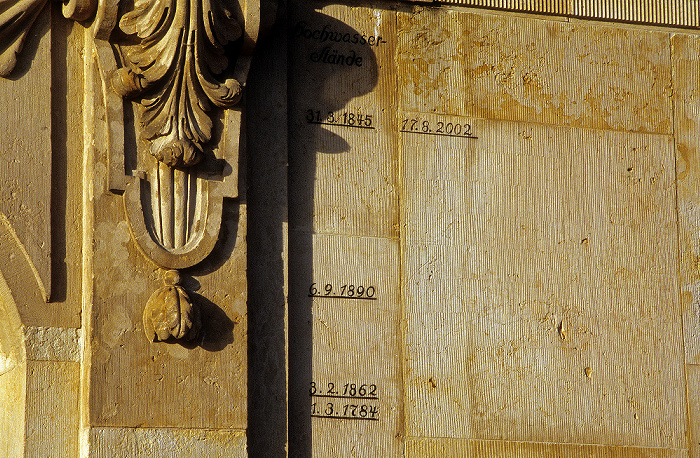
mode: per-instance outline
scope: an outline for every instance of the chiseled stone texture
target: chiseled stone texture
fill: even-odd
[[[81,330],[73,328],[35,327],[25,327],[24,332],[25,336],[26,356],[28,360],[61,361],[65,361],[80,362],[80,338]]]
[[[362,7],[350,8],[334,5],[315,11],[310,4],[296,5],[290,21],[292,50],[291,83],[289,87],[290,109],[290,189],[290,229],[326,233],[397,238],[398,192],[396,185],[398,164],[396,139],[394,133],[395,119],[386,108],[395,106],[395,75],[389,69],[393,68],[394,52],[395,15],[392,11]],[[346,115],[372,116],[371,129],[355,128],[308,122],[308,113],[318,112],[322,123],[331,111],[340,120]],[[305,38],[304,33],[319,31],[325,29],[344,36],[364,35],[383,38],[384,42],[374,46]],[[312,61],[312,55],[323,53],[324,48],[361,59],[361,66],[332,64]]]
[[[27,365],[14,363],[8,366],[4,360],[3,369],[0,373],[0,427],[3,431],[0,435],[0,448],[8,458],[24,457],[25,421],[26,366]]]
[[[55,456],[74,457],[78,456],[78,440],[80,407],[79,403],[80,365],[75,362],[41,361],[27,361],[27,401],[25,427],[26,432],[25,457]]]
[[[313,252],[323,254],[316,257],[313,272],[317,287],[322,291],[326,284],[333,284],[336,291],[340,286],[335,279],[344,279],[348,283],[374,289],[373,297],[377,300],[356,300],[318,297],[313,299],[312,308],[313,363],[311,380],[320,394],[329,393],[329,382],[334,384],[337,392],[343,394],[346,384],[353,384],[357,387],[377,385],[376,400],[324,398],[320,397],[309,399],[308,392],[303,393],[308,401],[315,403],[318,415],[327,409],[330,401],[335,409],[345,414],[345,405],[376,407],[378,421],[312,418],[312,429],[314,437],[324,437],[324,441],[313,441],[312,456],[397,456],[402,445],[394,433],[401,429],[401,368],[398,350],[401,344],[400,314],[396,312],[399,301],[398,241],[371,237],[344,237],[336,235],[313,235]],[[344,433],[337,434],[340,427]]]
[[[13,74],[14,78],[0,78],[0,144],[2,148],[2,160],[0,168],[0,212],[9,222],[32,262],[45,293],[50,290],[51,276],[51,223],[52,133],[51,78],[46,78],[51,69],[51,45],[52,33],[49,29],[51,20],[50,11],[45,11],[37,17],[35,32],[27,42],[27,48],[35,50],[35,59],[21,58]]]
[[[700,76],[700,38],[696,36],[677,34],[672,37],[674,84],[674,117],[677,154],[677,180],[680,256],[680,278],[685,312],[684,321],[684,330],[686,338],[686,356],[688,364],[700,364],[700,274],[697,268],[700,257],[700,195],[697,184],[700,179],[700,169],[698,161],[700,149],[700,136],[697,131],[700,124],[700,85],[697,80]]]
[[[672,26],[673,27],[700,27],[700,4],[692,0],[548,0],[443,0],[447,4],[452,4],[528,12],[539,14],[553,14],[573,17],[586,18],[603,21],[620,21]],[[431,0],[418,0],[428,2]]]
[[[403,176],[404,282],[406,430],[407,437],[438,437],[648,447],[680,450],[686,447],[685,371],[678,292],[674,144],[672,136],[671,64],[668,34],[609,25],[570,23],[493,14],[417,10],[399,15],[399,81],[406,118],[430,119],[436,113],[452,123],[470,123],[477,140],[407,134],[402,139]]]
[[[688,391],[689,438],[690,445],[689,456],[692,457],[700,456],[700,365],[694,364],[688,364],[686,368],[686,375]]]
[[[683,331],[685,339],[685,354],[687,365],[688,401],[691,456],[700,456],[700,272],[697,267],[700,257],[700,194],[697,183],[700,179],[699,155],[700,149],[700,136],[698,132],[700,119],[700,37],[687,34],[674,34],[671,39],[674,82],[674,131],[676,143],[676,158],[679,237],[679,282],[682,293],[681,298],[683,313]]]
[[[406,244],[403,257],[406,334],[406,427],[408,436],[456,437],[546,442],[566,442],[677,448],[685,446],[685,389],[680,310],[677,295],[677,257],[673,146],[669,136],[643,135],[484,120],[473,124],[480,137],[467,149],[440,148],[441,155],[417,153],[437,150],[437,145],[405,143],[406,153]]]
[[[246,438],[245,431],[225,430],[189,429],[167,428],[103,428],[91,428],[89,458],[125,458],[168,457],[191,458],[212,457],[243,458],[247,456],[246,449]]]
[[[290,456],[400,456],[402,447],[400,437],[402,406],[400,315],[398,148],[392,107],[396,107],[394,60],[396,17],[391,9],[329,5],[316,9],[312,3],[294,5],[289,18],[291,59],[289,84],[290,150]],[[338,297],[308,297],[312,283],[324,296],[327,285],[333,289],[333,296],[347,295],[348,288],[372,288],[375,301]],[[327,397],[336,394],[349,396],[350,387],[376,386],[374,399]],[[343,64],[318,61],[321,54],[346,56]],[[333,41],[322,38],[321,31],[330,31],[347,40]],[[310,396],[310,383],[316,384],[316,396]],[[329,121],[327,113],[332,112],[336,121]],[[328,411],[337,418],[322,418]],[[374,415],[376,422],[360,416],[368,417]]]
[[[131,240],[126,222],[122,220],[120,196],[103,195],[98,199],[95,238],[94,269],[101,274],[95,277],[92,328],[89,338],[91,356],[90,393],[90,413],[92,426],[127,426],[246,429],[246,387],[247,371],[245,245],[245,206],[241,204],[240,215],[232,209],[224,210],[225,231],[240,234],[235,242],[230,238],[218,251],[225,260],[214,272],[202,265],[201,276],[190,270],[189,285],[200,286],[192,295],[202,308],[203,330],[199,338],[190,344],[149,342],[144,332],[142,321],[143,308],[150,295],[163,284],[160,271],[139,253]]]

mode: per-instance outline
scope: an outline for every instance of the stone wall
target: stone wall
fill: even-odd
[[[502,2],[495,6],[556,15],[541,16],[473,8],[378,4],[358,6],[296,4],[290,16],[290,267],[290,343],[290,442],[296,456],[696,456],[695,376],[697,216],[695,171],[698,41],[694,32],[572,18],[576,12]],[[618,18],[663,23],[642,15]]]

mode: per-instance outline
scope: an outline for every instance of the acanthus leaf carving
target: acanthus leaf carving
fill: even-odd
[[[236,80],[226,74],[230,64],[226,48],[241,39],[243,31],[234,14],[234,5],[226,0],[214,2],[207,0],[136,0],[133,11],[124,14],[118,26],[127,36],[138,37],[136,44],[124,44],[119,47],[124,66],[116,74],[112,86],[125,98],[140,98],[143,133],[145,138],[151,141],[151,155],[170,166],[191,166],[201,161],[203,145],[212,138],[212,121],[209,114],[213,105],[229,109],[240,100],[243,86]]]

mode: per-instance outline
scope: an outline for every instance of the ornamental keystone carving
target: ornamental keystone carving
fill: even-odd
[[[86,52],[87,58],[95,59],[103,93],[94,98],[101,101],[109,166],[109,188],[123,197],[125,214],[134,242],[145,257],[167,272],[164,278],[166,285],[153,293],[144,310],[144,329],[150,341],[194,338],[199,331],[199,311],[179,282],[179,271],[198,264],[210,254],[218,239],[221,225],[223,198],[237,198],[236,181],[241,129],[240,111],[222,111],[236,106],[242,96],[256,40],[260,29],[260,0],[154,0],[69,0],[62,5],[64,17],[89,25],[94,47]],[[10,75],[32,25],[49,0],[0,0],[0,76]],[[132,119],[134,123],[130,130],[139,133],[135,145],[127,145],[125,119]]]

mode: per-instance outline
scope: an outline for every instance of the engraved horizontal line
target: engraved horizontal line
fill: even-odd
[[[473,139],[478,139],[478,137],[473,136],[461,135],[447,134],[443,133],[431,132],[413,131],[405,130],[400,130],[400,132],[405,133],[409,133],[425,135],[431,135],[442,136],[458,138]]]
[[[376,300],[379,298],[373,297],[367,297],[351,296],[329,295],[308,295],[308,297],[325,298],[331,298],[350,299],[371,300]]]
[[[351,125],[347,124],[335,123],[320,122],[314,121],[307,121],[308,124],[315,124],[333,126],[338,126],[356,128],[375,130],[375,128],[371,126]]]
[[[358,420],[362,420],[379,421],[379,418],[363,417],[357,417],[335,416],[331,416],[321,415],[311,414],[311,417],[322,418],[339,419]]]
[[[366,396],[357,396],[335,395],[324,395],[312,394],[309,396],[313,397],[326,398],[332,398],[353,399],[378,400],[379,398],[375,396],[374,397]]]

